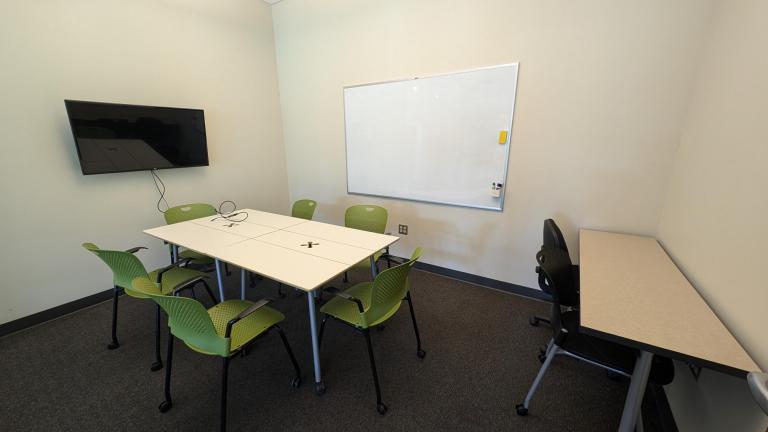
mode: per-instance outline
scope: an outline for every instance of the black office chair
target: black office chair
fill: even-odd
[[[516,406],[517,414],[523,416],[528,414],[529,404],[552,360],[558,355],[565,355],[608,370],[626,377],[631,376],[635,362],[639,355],[638,350],[579,333],[579,311],[576,309],[563,312],[561,301],[571,301],[578,298],[577,287],[573,282],[572,264],[567,253],[560,249],[543,246],[536,256],[540,269],[540,288],[553,297],[550,322],[553,330],[553,336],[549,343],[545,352],[545,359],[524,401]],[[669,384],[674,379],[674,366],[670,359],[654,355],[648,383],[663,385]]]
[[[579,271],[579,266],[571,264],[567,245],[561,231],[553,219],[545,219],[543,226],[543,237],[542,246],[562,250],[568,258],[569,263],[573,279],[576,286],[576,296],[572,299],[561,299],[562,305],[568,308],[578,308],[578,293]],[[542,323],[547,324],[551,324],[549,319],[537,316],[533,316],[529,320],[530,325],[534,326],[538,326]],[[536,272],[538,273],[539,285],[544,284],[544,277],[537,265]]]

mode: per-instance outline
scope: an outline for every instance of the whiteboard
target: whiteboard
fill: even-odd
[[[460,72],[398,81],[344,87],[345,134],[347,157],[347,191],[351,194],[361,194],[495,210],[503,210],[503,204],[516,91],[518,67],[518,63]],[[497,198],[491,192],[493,183],[504,184]],[[500,144],[502,131],[507,131],[506,138]]]

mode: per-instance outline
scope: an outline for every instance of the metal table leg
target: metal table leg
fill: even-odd
[[[377,273],[376,268],[374,257],[372,254],[369,259],[370,259],[370,265],[372,280],[376,278]]]
[[[310,323],[311,339],[312,346],[315,381],[315,391],[319,396],[325,392],[326,388],[322,380],[320,365],[319,352],[318,331],[317,327],[316,310],[314,295],[314,292],[308,290],[307,295],[309,319]]]
[[[635,430],[636,425],[647,383],[652,363],[653,354],[645,351],[641,351],[640,356],[636,361],[626,399],[619,428],[619,432],[631,432]]]
[[[224,287],[223,283],[222,274],[221,264],[219,260],[215,258],[215,266],[219,291],[220,297],[219,301],[222,302],[224,301]]]
[[[246,279],[247,271],[243,268],[241,268],[241,300],[245,300],[246,294]]]
[[[172,259],[173,263],[177,262],[179,257],[178,247],[179,246],[174,244],[173,246],[172,244]]]

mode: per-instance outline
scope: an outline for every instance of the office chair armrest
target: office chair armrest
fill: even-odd
[[[347,293],[342,291],[335,287],[328,287],[323,290],[330,293],[333,295],[352,302],[356,303],[357,306],[360,313],[364,313],[365,309],[362,301]]]
[[[225,337],[230,337],[233,325],[244,318],[260,309],[265,306],[273,300],[269,299],[262,299],[252,305],[240,313],[235,317],[228,321],[225,332]]]
[[[172,264],[159,270],[158,271],[156,279],[156,283],[161,283],[162,277],[163,274],[168,271],[186,264],[193,260],[191,259],[193,258],[184,258],[180,260],[179,260]]]
[[[147,247],[140,246],[136,246],[138,247],[134,247],[126,250],[124,251],[132,254],[138,252],[138,251],[143,249],[147,249]]]
[[[205,276],[198,276],[177,286],[173,288],[171,295],[176,295],[182,291],[186,289],[192,288],[195,284],[207,277]]]

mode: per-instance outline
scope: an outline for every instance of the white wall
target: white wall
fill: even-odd
[[[390,212],[390,229],[396,232],[397,224],[408,224],[410,233],[393,250],[407,256],[415,245],[424,245],[426,262],[535,288],[533,257],[540,243],[542,219],[554,216],[563,229],[577,258],[577,227],[589,227],[648,234],[655,232],[694,72],[713,3],[701,0],[640,2],[497,0],[476,1],[404,0],[288,0],[272,6],[291,200],[310,196],[319,202],[319,219],[341,223],[346,206],[362,202],[383,204]],[[411,77],[520,61],[520,72],[504,213],[346,195],[342,86]]]
[[[150,245],[151,251],[140,254],[149,267],[167,264],[167,250],[140,230],[165,223],[155,208],[157,197],[149,172],[82,176],[63,102],[64,98],[168,106],[193,107],[205,109],[210,161],[209,167],[161,171],[172,206],[192,201],[218,202],[233,198],[241,207],[254,206],[275,211],[288,210],[286,165],[283,148],[270,7],[257,0],[3,0],[0,4],[0,134],[0,195],[2,199],[0,266],[0,324],[107,289],[111,284],[111,274],[97,259],[79,246],[87,240],[107,248],[125,248],[136,245]]]
[[[768,38],[765,20],[768,15],[768,3],[761,0],[741,0],[723,3],[713,27],[711,40],[702,56],[702,63],[676,159],[667,197],[658,228],[658,238],[706,300],[762,368],[768,370],[768,292],[765,281],[768,234],[768,124],[766,120],[766,104],[768,100],[768,58],[765,54]],[[715,431],[766,431],[768,419],[752,400],[744,381],[706,371],[697,384],[681,369],[682,374],[667,390],[680,430]]]

